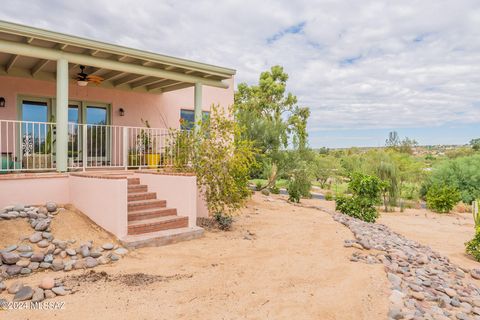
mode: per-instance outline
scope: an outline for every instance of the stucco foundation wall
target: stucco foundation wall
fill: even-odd
[[[127,205],[127,179],[107,179],[86,177],[70,176],[70,203],[99,225],[116,236],[121,239],[127,235],[128,228]]]
[[[135,176],[139,178],[142,184],[148,185],[148,190],[151,192],[157,192],[157,199],[162,199],[167,201],[167,207],[176,208],[178,216],[189,216],[189,227],[193,227],[196,226],[197,209],[197,199],[194,195],[197,193],[196,177],[194,176],[162,175],[163,174],[147,173],[136,173]]]
[[[0,208],[17,203],[33,205],[38,205],[45,204],[46,201],[53,201],[60,204],[64,204],[69,203],[69,195],[68,191],[69,187],[69,176],[63,177],[36,178],[30,179],[20,179],[16,178],[8,179],[0,179]]]

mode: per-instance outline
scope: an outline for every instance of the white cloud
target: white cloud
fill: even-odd
[[[0,19],[8,20],[167,54],[234,68],[238,70],[237,81],[255,83],[260,72],[275,64],[283,65],[290,76],[289,89],[299,97],[299,103],[311,107],[312,117],[308,127],[312,133],[324,130],[346,129],[418,127],[480,122],[480,2],[473,0],[375,1],[338,1],[334,0],[316,1],[153,1],[121,1],[91,0],[71,2],[55,0],[47,1],[21,1],[3,0]]]

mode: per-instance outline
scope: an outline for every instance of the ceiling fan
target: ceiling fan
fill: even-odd
[[[86,66],[80,65],[80,70],[81,70],[77,75],[76,79],[79,86],[87,86],[89,82],[99,85],[104,79],[103,78],[95,75],[89,75],[84,71],[85,67]]]

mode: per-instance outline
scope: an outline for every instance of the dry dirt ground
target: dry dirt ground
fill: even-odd
[[[95,268],[94,274],[81,271],[73,271],[68,274],[49,272],[52,276],[68,278],[67,283],[74,286],[75,294],[50,300],[66,303],[63,310],[29,310],[0,312],[0,319],[227,319],[385,319],[388,309],[388,284],[382,266],[350,262],[349,258],[355,249],[343,247],[343,240],[352,238],[351,232],[336,222],[327,214],[317,210],[298,207],[288,204],[280,197],[267,197],[257,194],[237,218],[234,229],[229,232],[207,232],[204,238],[162,247],[137,249],[115,264]],[[63,238],[71,238],[73,234],[81,242],[93,237],[101,241],[109,236],[98,230],[87,227],[78,229],[75,224],[86,222],[73,216],[64,220],[60,213],[58,225],[53,224],[54,231],[62,222],[68,232]],[[30,277],[22,279],[26,284],[36,285],[45,273],[37,273]],[[6,226],[0,225],[2,233]]]

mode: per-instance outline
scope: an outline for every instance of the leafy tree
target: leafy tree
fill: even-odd
[[[289,195],[289,201],[299,203],[302,197],[310,198],[311,179],[305,166],[305,163],[298,168],[292,171],[288,186],[287,187],[287,191]]]
[[[478,151],[480,150],[480,138],[475,138],[470,141],[470,145],[471,145],[473,150]]]
[[[340,164],[338,159],[332,156],[317,155],[314,160],[312,164],[312,173],[315,178],[320,184],[321,188],[325,188],[327,183],[328,179],[333,177],[337,175],[340,167]]]
[[[388,149],[392,149],[399,152],[412,154],[413,150],[411,149],[418,144],[416,140],[405,137],[402,141],[400,138],[397,132],[395,131],[391,131],[393,132],[390,132],[388,137],[386,140],[385,144]]]
[[[235,97],[234,111],[235,117],[241,128],[243,128],[242,137],[245,140],[253,141],[254,147],[258,150],[257,159],[262,165],[259,171],[252,173],[257,176],[263,171],[263,165],[275,163],[280,174],[286,174],[285,165],[285,155],[282,151],[290,146],[297,150],[306,149],[308,136],[306,128],[307,122],[310,112],[308,108],[297,106],[297,97],[286,91],[288,76],[281,66],[274,66],[270,70],[261,73],[258,84],[249,86],[245,83],[239,84]]]
[[[480,154],[474,154],[476,155],[446,160],[433,167],[432,173],[427,181],[423,184],[424,193],[426,194],[432,185],[450,185],[459,191],[463,202],[469,204],[475,199],[480,197]]]
[[[197,177],[197,184],[202,188],[208,209],[215,217],[217,221],[227,222],[232,220],[221,218],[230,215],[242,206],[251,193],[248,187],[250,169],[255,165],[254,150],[250,141],[241,139],[241,132],[235,121],[228,116],[225,111],[217,106],[213,106],[211,110],[211,116],[201,122],[199,132],[194,137],[193,168]]]

